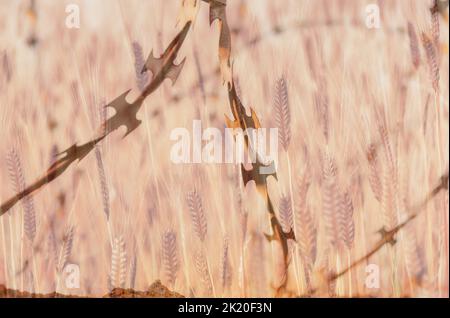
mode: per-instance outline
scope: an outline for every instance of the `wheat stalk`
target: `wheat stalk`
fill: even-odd
[[[337,246],[340,241],[340,227],[338,223],[340,199],[339,190],[337,180],[337,170],[333,160],[328,153],[325,153],[323,160],[323,184],[322,189],[323,211],[323,216],[325,229],[328,242],[331,246]]]
[[[440,73],[439,70],[438,59],[435,45],[434,44],[430,38],[424,33],[422,33],[422,43],[424,47],[428,64],[431,83],[433,88],[435,92],[438,92],[439,90]]]
[[[323,205],[323,211],[324,221],[329,243],[334,247],[340,246],[343,244],[350,250],[354,240],[355,230],[353,218],[353,204],[348,190],[341,190],[339,183],[339,178],[335,164],[333,159],[328,152],[326,152],[323,159],[323,187],[322,191]]]
[[[229,258],[229,241],[227,237],[226,236],[223,240],[223,245],[221,257],[220,268],[220,277],[221,285],[224,291],[225,290],[231,287],[232,281],[232,270]]]
[[[68,260],[70,257],[73,245],[74,234],[75,228],[71,225],[66,231],[60,251],[58,261],[57,272],[60,274],[63,270],[67,264]]]
[[[402,236],[402,243],[403,241],[405,265],[408,276],[411,281],[410,283],[412,288],[422,283],[422,281],[426,268],[417,238],[417,233],[415,225],[410,225],[403,230]],[[401,170],[399,186],[399,210],[403,218],[403,219],[408,217],[409,197],[409,193],[410,169],[407,162],[405,163],[405,167]],[[405,146],[404,153],[408,153],[409,149]]]
[[[431,17],[432,21],[431,22],[431,32],[433,37],[434,45],[438,53],[440,46],[440,21],[439,17],[440,13],[438,11],[434,11],[433,13],[432,11]]]
[[[214,293],[213,286],[207,261],[203,251],[200,250],[195,253],[194,257],[195,267],[200,280],[207,296],[212,296]]]
[[[127,254],[125,246],[125,242],[123,236],[119,236],[114,238],[112,247],[111,262],[110,278],[111,284],[112,289],[117,288],[124,288],[126,280],[126,273],[127,265],[126,267],[127,259]]]
[[[276,81],[275,87],[275,91],[274,106],[275,114],[274,114],[276,126],[278,129],[278,139],[284,150],[287,151],[291,140],[291,117],[289,103],[289,98],[287,86],[284,77],[282,77]]]
[[[383,223],[386,229],[390,229],[394,228],[397,224],[398,220],[397,221],[396,196],[396,190],[394,178],[395,173],[392,167],[388,166],[383,169],[382,184],[383,185],[382,192],[382,197],[381,201],[382,209]]]
[[[298,187],[298,197],[296,211],[296,216],[297,220],[296,224],[297,236],[296,234],[300,254],[303,264],[306,282],[308,289],[311,289],[311,273],[316,258],[317,244],[317,228],[312,215],[311,211],[308,207],[307,200],[307,196],[310,184],[309,177],[307,169],[306,168],[300,179]]]
[[[354,242],[355,232],[355,227],[353,217],[353,211],[354,209],[351,197],[348,190],[341,193],[340,211],[339,216],[340,234],[341,240],[345,245],[350,250]]]
[[[13,147],[7,157],[7,163],[9,175],[12,182],[14,186],[14,191],[19,192],[26,188],[26,184],[19,155]],[[22,202],[24,210],[24,229],[26,236],[30,242],[33,242],[36,235],[36,219],[33,199],[29,196],[26,196]]]
[[[411,22],[408,22],[407,31],[408,29],[408,34],[410,45],[410,54],[411,52],[412,63],[415,69],[417,69],[420,65],[420,52],[419,41],[414,27]]]
[[[169,284],[172,286],[174,285],[177,277],[177,273],[179,269],[179,263],[177,242],[177,238],[176,233],[172,230],[168,230],[163,233],[162,240],[162,259],[164,271],[164,274]]]
[[[382,117],[378,117],[378,127],[384,151],[385,159],[381,171],[382,175],[381,180],[382,188],[381,199],[383,222],[386,229],[393,229],[397,224],[397,212],[398,180],[397,157],[394,155],[389,134],[386,127],[387,127],[386,121],[384,115]]]
[[[149,81],[149,76],[148,72],[142,72],[143,69],[145,65],[145,62],[141,45],[137,42],[132,42],[132,47],[134,59],[135,72],[136,82],[137,86],[141,92],[144,91],[144,90],[146,86]]]
[[[50,229],[50,232],[47,239],[47,245],[48,257],[53,258],[53,264],[55,267],[55,271],[57,271],[58,262],[59,258],[57,248],[57,244],[56,239],[54,233],[52,229]]]
[[[331,249],[327,248],[324,253],[323,257],[320,263],[320,274],[322,279],[334,274],[334,270],[332,269],[330,257],[330,250]],[[326,289],[326,293],[327,293],[329,297],[336,297],[336,288],[337,282],[334,280],[329,280],[325,279]]]
[[[369,166],[369,174],[368,178],[371,189],[376,199],[381,203],[382,190],[382,186],[380,178],[380,164],[379,164],[377,151],[375,145],[371,144],[366,154],[366,156]]]
[[[110,206],[109,191],[103,162],[102,157],[100,150],[96,147],[95,152],[97,167],[99,175],[100,185],[102,197],[103,206],[103,210],[106,216],[107,220],[109,220],[110,212]]]
[[[292,207],[291,200],[289,196],[282,196],[280,200],[279,208],[280,218],[280,223],[282,224],[283,228],[286,232],[289,232],[293,227],[294,229],[294,223]]]
[[[7,157],[7,163],[9,175],[14,187],[17,192],[23,191],[26,187],[26,183],[20,158],[16,150],[13,147]],[[36,233],[36,219],[33,199],[29,196],[27,196],[22,200],[22,205],[24,210],[23,225],[23,229],[28,240],[32,246]],[[28,283],[30,278],[33,277],[32,269],[27,268],[24,273]],[[36,266],[35,259],[32,254],[31,254],[33,267],[36,271]],[[23,246],[21,246],[20,259],[21,257],[20,263],[22,262],[23,254]],[[22,275],[22,289],[24,286],[24,275]],[[34,277],[33,281],[30,285],[33,290],[34,288]],[[27,260],[24,264],[28,264]],[[32,249],[30,253],[33,253]]]
[[[319,81],[319,86],[318,90],[315,95],[315,103],[318,120],[322,129],[323,134],[328,142],[330,130],[329,125],[329,99],[327,91],[327,87],[324,79]]]
[[[423,277],[425,273],[425,267],[423,257],[420,252],[417,240],[417,233],[413,227],[404,228],[406,229],[403,234],[405,251],[405,262],[408,273],[413,279],[413,283],[420,284]]]
[[[194,230],[201,242],[204,242],[207,234],[207,221],[203,209],[202,201],[200,196],[196,189],[187,193],[187,201],[191,217],[192,222],[194,226]]]

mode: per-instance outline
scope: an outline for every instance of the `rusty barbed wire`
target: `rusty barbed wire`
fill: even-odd
[[[251,107],[250,110],[250,116],[246,114],[246,109],[239,98],[235,87],[231,57],[231,37],[230,28],[227,21],[226,8],[227,0],[202,0],[210,4],[210,24],[212,25],[216,19],[218,22],[220,31],[218,56],[223,83],[228,88],[229,106],[234,119],[232,119],[225,115],[225,120],[228,128],[239,128],[245,131],[248,129],[260,129],[261,125],[256,113]],[[285,291],[288,282],[289,254],[288,240],[295,240],[295,235],[292,228],[287,232],[284,231],[277,217],[268,189],[267,179],[271,176],[277,179],[275,165],[273,161],[267,164],[263,163],[258,153],[254,150],[254,146],[250,141],[247,135],[244,138],[247,152],[255,154],[255,162],[252,163],[252,168],[248,170],[241,163],[241,173],[245,187],[252,180],[255,184],[256,188],[266,204],[266,208],[269,215],[272,234],[265,234],[266,239],[270,242],[274,240],[280,242],[283,254],[284,274],[280,283],[275,289],[277,297]],[[269,173],[261,173],[262,168],[268,169]]]

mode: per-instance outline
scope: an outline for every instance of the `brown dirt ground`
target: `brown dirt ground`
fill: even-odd
[[[137,291],[130,289],[126,289],[116,288],[111,291],[111,293],[104,295],[103,298],[183,298],[184,296],[175,292],[171,291],[166,287],[158,280],[149,287],[147,291]],[[76,298],[81,297],[76,295],[67,295],[54,292],[47,294],[37,294],[8,289],[4,285],[0,285],[0,298]],[[93,297],[91,296],[84,296],[87,297]]]

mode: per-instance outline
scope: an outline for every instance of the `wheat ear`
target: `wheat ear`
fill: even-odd
[[[172,286],[174,285],[177,277],[177,273],[179,269],[179,263],[177,243],[177,238],[176,233],[172,230],[168,230],[163,233],[162,240],[162,258],[164,273],[165,276],[169,285]]]
[[[187,198],[188,205],[191,217],[195,232],[202,243],[204,242],[207,234],[207,221],[204,212],[201,198],[199,194],[195,188],[194,190],[188,193]]]
[[[420,66],[420,52],[419,41],[414,27],[411,22],[408,22],[408,26],[407,27],[410,46],[410,50],[412,62],[413,67],[416,69]]]
[[[297,234],[296,236],[298,241],[300,254],[303,264],[307,288],[311,290],[311,273],[316,259],[317,243],[317,228],[310,210],[307,203],[307,195],[310,184],[308,172],[306,168],[300,179],[298,187],[298,197],[296,209],[296,220],[297,218],[296,226]]]
[[[291,116],[290,112],[288,91],[286,82],[284,77],[282,77],[276,81],[275,88],[274,108],[275,112],[275,122],[278,129],[278,139],[284,150],[287,151],[291,140]]]
[[[112,288],[123,288],[125,287],[127,263],[127,255],[125,242],[123,236],[115,237],[113,241],[111,260],[110,283]]]

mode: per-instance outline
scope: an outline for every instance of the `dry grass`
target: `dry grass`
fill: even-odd
[[[408,208],[424,198],[448,167],[448,74],[448,23],[438,13],[432,17],[426,0],[381,1],[382,29],[366,29],[363,16],[367,0],[282,0],[229,1],[227,12],[233,40],[233,71],[239,82],[238,93],[244,104],[254,108],[264,127],[281,127],[278,180],[269,179],[269,191],[284,229],[295,228],[297,243],[290,244],[291,259],[287,289],[294,294],[305,294],[314,287],[320,297],[369,295],[383,297],[404,296],[448,297],[448,192],[439,194],[412,223],[399,233],[396,246],[386,246],[369,259],[380,268],[380,289],[367,289],[365,265],[357,267],[328,286],[324,274],[338,272],[369,251],[379,237],[377,230],[392,228],[408,216]],[[180,165],[170,162],[170,131],[178,126],[192,130],[192,120],[201,118],[203,126],[224,127],[224,113],[229,114],[228,97],[217,69],[218,28],[209,26],[208,5],[202,2],[198,18],[178,56],[188,58],[176,86],[167,81],[145,103],[138,116],[144,123],[124,140],[122,131],[113,133],[87,158],[72,167],[62,176],[0,217],[0,283],[11,289],[44,293],[57,292],[81,295],[106,295],[114,287],[144,290],[156,279],[185,296],[272,296],[283,272],[277,242],[269,244],[262,234],[271,232],[264,203],[252,184],[244,189],[235,165],[196,164]],[[181,1],[70,1],[81,5],[81,29],[64,28],[66,1],[37,0],[37,19],[28,13],[26,2],[0,2],[0,128],[0,202],[4,202],[27,183],[41,176],[57,153],[75,142],[87,142],[107,115],[102,107],[130,87],[139,92],[150,79],[139,72],[149,51],[160,54],[180,29],[174,27]],[[68,263],[80,265],[80,290],[65,288],[63,267]]]

